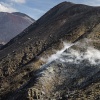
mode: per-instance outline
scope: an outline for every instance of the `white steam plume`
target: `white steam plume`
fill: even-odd
[[[76,64],[80,63],[85,60],[86,61],[87,61],[91,64],[95,65],[100,64],[100,51],[92,47],[86,47],[86,51],[82,52],[72,49],[71,49],[67,52],[63,52],[67,49],[69,48],[74,44],[69,44],[64,42],[63,45],[64,43],[64,47],[60,50],[59,50],[54,54],[49,57],[48,58],[48,59],[43,58],[42,60],[44,60],[48,63],[49,63],[57,59],[58,59],[63,62],[65,62],[76,63]]]
[[[61,60],[59,61],[65,62],[69,62],[78,64],[79,63],[80,63],[85,60],[86,61],[87,61],[91,64],[96,65],[100,64],[100,51],[91,47],[88,47],[86,51],[84,52],[80,52],[72,49],[68,52],[66,52],[62,53],[59,59]]]
[[[60,50],[59,50],[54,54],[49,57],[48,56],[47,62],[49,63],[55,60],[60,58],[61,54],[67,49],[73,45],[73,44],[63,42],[64,47]]]

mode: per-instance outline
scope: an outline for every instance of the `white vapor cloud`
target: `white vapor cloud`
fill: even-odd
[[[100,51],[96,49],[95,49],[92,47],[88,47],[86,51],[84,52],[80,52],[76,50],[71,49],[69,52],[66,52],[62,53],[62,54],[59,59],[61,60],[59,61],[66,62],[74,63],[78,64],[82,62],[83,61],[89,62],[89,63],[93,65],[97,65],[100,64]]]
[[[92,47],[86,47],[86,50],[84,52],[82,51],[75,50],[71,48],[72,49],[67,49],[69,48],[73,45],[75,44],[72,44],[64,43],[64,47],[60,50],[58,51],[54,54],[49,57],[48,56],[48,60],[47,58],[42,58],[42,60],[48,63],[49,63],[53,61],[58,60],[62,62],[67,62],[72,63],[79,64],[85,61],[86,62],[87,62],[93,65],[97,65],[100,64],[100,51]],[[65,51],[66,50],[68,51]]]
[[[11,0],[13,2],[22,4],[27,2],[25,1],[27,0]]]
[[[51,55],[50,57],[46,58],[41,58],[41,60],[43,60],[45,62],[49,63],[55,60],[60,58],[62,53],[67,49],[73,45],[73,44],[63,42],[63,46],[65,46],[60,50],[56,51],[56,53]]]
[[[62,48],[62,49],[58,51],[54,54],[49,57],[47,62],[51,62],[55,60],[60,58],[61,54],[67,49],[73,45],[74,44],[71,44],[63,42],[64,48]]]
[[[7,12],[11,13],[12,12],[16,12],[17,10],[12,7],[10,6],[12,5],[9,5],[3,2],[0,2],[0,12]]]
[[[81,2],[81,3],[93,6],[100,6],[100,0],[84,0],[79,2]]]

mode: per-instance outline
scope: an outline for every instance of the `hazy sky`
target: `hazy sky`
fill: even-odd
[[[58,4],[59,3],[65,1],[73,2],[74,3],[78,3],[90,5],[95,6],[100,6],[100,0],[0,0],[0,12],[20,12],[25,13],[35,19],[38,19],[39,18],[51,8]]]

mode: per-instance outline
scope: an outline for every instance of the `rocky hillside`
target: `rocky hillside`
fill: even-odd
[[[0,42],[1,44],[6,43],[11,39],[20,33],[26,28],[34,22],[35,20],[31,18],[25,14],[19,12],[11,13],[4,12],[0,12]]]
[[[20,34],[8,42],[0,51],[0,96],[1,100],[30,100],[35,99],[46,100],[50,100],[54,99],[59,100],[99,100],[100,98],[100,55],[100,17],[100,7],[95,7],[79,4],[75,4],[68,2],[62,2],[50,10],[43,16],[33,24],[27,28]]]

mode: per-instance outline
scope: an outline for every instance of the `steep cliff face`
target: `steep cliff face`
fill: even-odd
[[[0,43],[8,43],[6,42],[11,41],[9,40],[16,36],[20,33],[26,28],[34,22],[35,20],[24,14],[18,12],[12,13],[0,12]]]
[[[100,57],[99,58],[100,52],[100,7],[94,7],[66,2],[63,2],[53,8],[33,24],[26,29],[20,34],[14,38],[3,47],[0,51],[0,76],[1,74],[0,81],[1,86],[0,91],[0,95],[2,100],[18,100],[45,99],[54,99],[71,100],[86,99],[95,100],[100,99]]]

